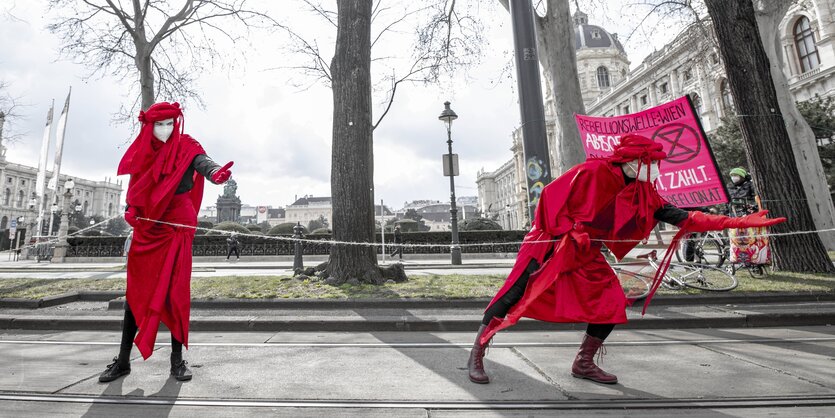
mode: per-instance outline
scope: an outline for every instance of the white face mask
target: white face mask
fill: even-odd
[[[737,176],[732,176],[730,177],[733,183],[739,183],[741,181],[741,177]]]
[[[162,120],[154,123],[153,132],[153,136],[164,143],[169,139],[173,131],[174,127],[174,118]]]
[[[660,173],[659,165],[657,161],[653,161],[649,166],[646,164],[640,164],[640,172],[638,172],[639,160],[634,160],[622,165],[625,176],[645,182],[654,182],[659,177]]]

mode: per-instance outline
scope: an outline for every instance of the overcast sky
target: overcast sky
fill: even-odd
[[[185,110],[185,131],[200,141],[211,157],[221,164],[234,159],[233,176],[238,183],[238,194],[244,204],[285,206],[301,195],[329,196],[332,97],[328,88],[319,84],[303,90],[293,84],[303,79],[296,70],[278,69],[291,59],[282,47],[285,39],[275,33],[259,32],[250,34],[248,46],[236,46],[237,54],[246,56],[233,70],[223,69],[200,75],[199,88],[207,108],[188,105]],[[454,152],[459,153],[461,176],[455,179],[457,196],[477,196],[476,174],[479,169],[494,170],[510,158],[511,134],[520,120],[513,69],[503,71],[511,60],[512,40],[509,16],[503,8],[483,6],[476,10],[485,23],[485,37],[488,41],[481,64],[439,86],[406,85],[399,90],[393,107],[374,135],[376,200],[398,209],[407,201],[422,199],[448,200],[449,180],[442,176],[441,155],[446,152],[446,132],[438,117],[447,99],[459,116],[453,126]],[[58,57],[59,40],[45,28],[54,18],[43,0],[0,0],[0,80],[9,84],[9,94],[18,98],[21,117],[10,127],[22,138],[7,146],[7,161],[36,166],[47,111],[54,98],[57,116],[70,86],[73,90],[61,173],[92,179],[113,178],[127,140],[135,135],[130,124],[113,124],[110,119],[120,105],[131,102],[128,85],[110,77],[83,80],[89,69]],[[619,34],[633,66],[638,66],[646,55],[670,41],[679,30],[680,23],[649,20],[635,31],[646,10],[639,7],[627,7],[627,1],[607,1],[604,6],[588,7],[589,21]],[[295,2],[282,1],[281,20],[295,22],[325,41],[335,30],[328,23],[317,19]],[[223,186],[208,185],[202,206],[212,205]],[[410,46],[407,36],[393,37],[386,48],[401,50]],[[384,97],[375,95],[375,113],[381,112]],[[332,45],[322,47],[331,54]]]

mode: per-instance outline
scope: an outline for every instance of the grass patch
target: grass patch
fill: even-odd
[[[232,276],[192,278],[192,298],[197,299],[237,298],[242,299],[293,299],[297,298],[318,299],[411,298],[452,299],[491,298],[504,282],[506,276],[498,275],[479,276],[459,275],[415,275],[406,283],[387,284],[382,286],[365,285],[353,286],[349,285],[331,286],[308,280],[301,281],[285,276]],[[36,299],[76,291],[124,291],[125,279],[1,279],[0,284],[0,298],[17,298]],[[734,292],[756,293],[761,292],[793,292],[802,293],[835,291],[835,275],[776,272],[763,278],[753,278],[744,270],[737,273],[740,284]],[[674,291],[661,287],[659,294],[696,294],[702,291],[690,289],[682,291]]]

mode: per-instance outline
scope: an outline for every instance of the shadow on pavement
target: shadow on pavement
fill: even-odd
[[[176,400],[179,396],[182,384],[182,382],[177,381],[173,376],[169,376],[162,388],[156,393],[146,396],[143,389],[136,389],[126,394],[122,394],[122,386],[125,379],[131,377],[129,375],[108,384],[107,388],[102,392],[102,397],[120,397],[128,399],[142,398],[153,399],[165,399]],[[118,416],[128,412],[130,407],[126,405],[103,403],[93,403],[83,416],[85,418],[98,418]],[[165,417],[169,416],[174,405],[172,404],[154,405],[151,412],[153,416]]]
[[[469,380],[467,366],[471,346],[462,347],[450,346],[449,350],[453,350],[454,354],[440,358],[437,353],[430,353],[427,349],[393,346],[392,348],[433,373],[456,385],[477,399],[485,401],[497,401],[494,395],[498,392],[502,394],[515,391],[537,393],[548,393],[554,396],[544,399],[535,399],[545,401],[571,399],[570,395],[557,385],[532,378],[531,374],[539,373],[544,380],[542,373],[526,365],[532,373],[527,373],[491,360],[489,348],[485,361],[485,368],[491,380],[489,384],[484,385],[473,383]],[[370,334],[382,342],[391,344],[404,342],[402,338],[389,332],[371,332]],[[420,343],[442,344],[451,342],[429,333],[420,333]],[[400,314],[404,323],[409,323],[411,319],[418,319],[408,309],[403,309]],[[354,309],[356,314],[368,320],[374,320],[370,310]],[[513,400],[535,400],[523,396],[514,396]],[[522,382],[524,387],[511,387],[512,382],[518,384]],[[473,329],[471,337],[474,341],[477,329]]]

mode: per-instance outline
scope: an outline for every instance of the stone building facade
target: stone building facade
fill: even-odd
[[[588,16],[578,11],[574,17],[578,75],[587,115],[612,116],[633,113],[689,94],[706,132],[714,131],[722,122],[722,118],[733,112],[734,102],[721,60],[710,36],[709,21],[687,27],[674,40],[645,58],[639,66],[629,70],[630,61],[616,34],[611,34],[601,27],[588,24]],[[780,23],[777,34],[784,60],[783,70],[788,79],[788,86],[796,101],[803,101],[818,96],[835,96],[835,0],[801,0],[792,6]],[[526,200],[521,128],[513,133],[512,158],[495,171],[480,171],[477,178],[480,208],[484,213],[501,208],[508,212],[514,211],[524,222],[513,224],[517,228],[529,222],[525,207]],[[549,145],[554,143],[554,113],[550,87],[546,89],[546,125]],[[554,147],[550,145],[552,168],[556,159]]]

